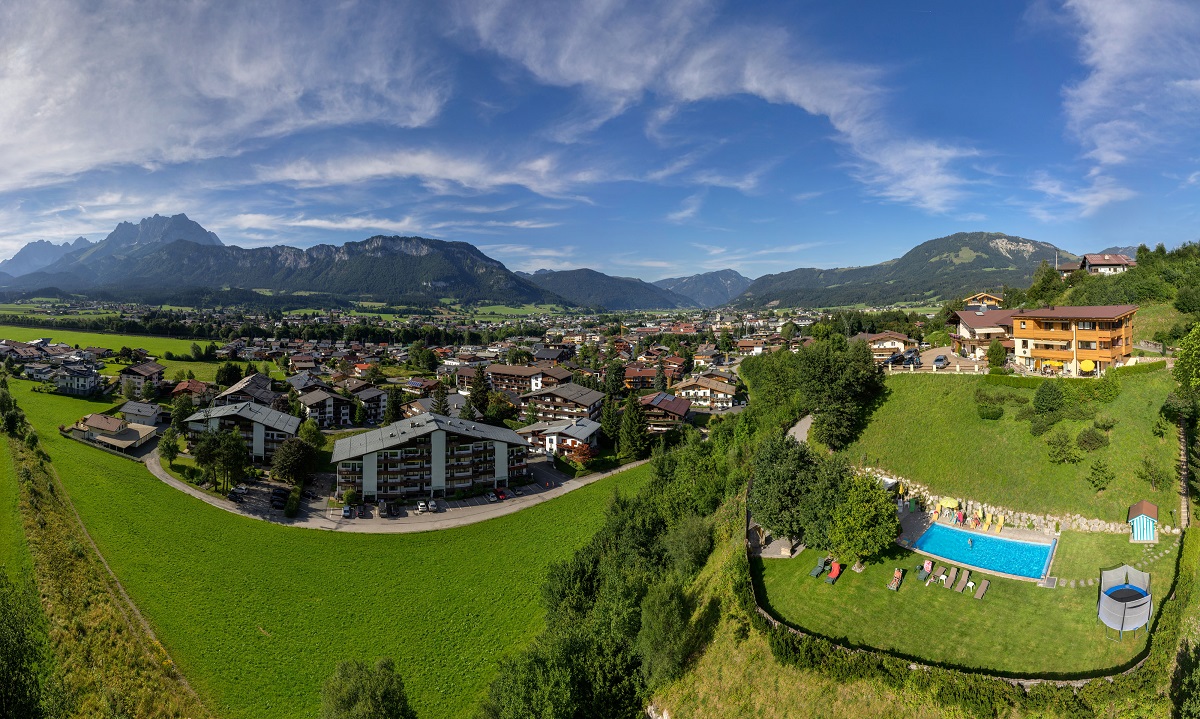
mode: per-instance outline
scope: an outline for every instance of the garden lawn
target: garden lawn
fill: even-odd
[[[1129,542],[1129,534],[1111,534],[1064,531],[1060,536],[1050,574],[1059,578],[1060,584],[1066,581],[1095,579],[1098,583],[1101,569],[1110,569],[1123,564],[1134,566],[1142,564],[1141,569],[1154,575],[1160,573],[1170,576],[1174,573],[1178,548],[1176,536],[1163,536],[1157,545],[1136,544]],[[1159,559],[1153,557],[1161,552],[1167,553]]]
[[[1015,420],[1016,406],[1008,404],[1000,421],[979,419],[974,399],[975,387],[1016,392],[1032,397],[1034,391],[982,384],[980,377],[945,375],[891,375],[886,382],[889,394],[883,405],[874,413],[861,437],[844,451],[849,458],[888,470],[904,478],[927,485],[932,492],[999,505],[1017,511],[1041,513],[1073,513],[1109,521],[1126,521],[1128,507],[1143,498],[1154,502],[1165,512],[1178,504],[1176,481],[1154,490],[1134,474],[1144,456],[1150,456],[1173,476],[1179,446],[1174,431],[1160,439],[1151,434],[1160,406],[1175,383],[1166,369],[1121,378],[1121,393],[1111,404],[1098,404],[1099,412],[1120,420],[1110,434],[1111,446],[1084,455],[1079,464],[1051,464],[1045,438],[1030,435],[1029,422]],[[1093,460],[1104,458],[1117,478],[1106,490],[1098,494],[1086,480]],[[1092,422],[1065,420],[1058,424],[1075,436]]]
[[[411,700],[422,718],[470,716],[496,672],[501,658],[526,645],[544,627],[539,588],[550,562],[567,558],[599,528],[612,491],[634,492],[650,478],[648,464],[511,515],[460,528],[419,534],[373,535],[290,528],[246,518],[211,507],[156,480],[140,465],[61,437],[52,429],[91,410],[84,401],[29,393],[27,382],[11,382],[18,401],[33,422],[91,536],[186,677],[212,711],[226,719],[316,716],[321,683],[341,660],[392,657],[402,669]]]
[[[824,553],[809,549],[792,559],[752,559],[753,577],[772,613],[795,627],[847,643],[883,649],[928,662],[1021,675],[1087,673],[1114,668],[1131,661],[1145,645],[1145,634],[1121,642],[1109,641],[1095,616],[1098,587],[1045,589],[1032,582],[1004,579],[972,573],[972,581],[991,580],[990,588],[982,600],[975,600],[972,594],[917,581],[916,569],[925,557],[895,547],[881,563],[869,565],[861,575],[847,569],[834,586],[807,575]],[[1164,593],[1171,581],[1168,573],[1153,574],[1151,591]],[[896,567],[906,570],[904,581],[896,593],[886,588]]]

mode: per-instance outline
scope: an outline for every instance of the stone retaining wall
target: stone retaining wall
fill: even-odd
[[[990,512],[997,518],[1002,514],[1005,518],[1005,525],[1042,533],[1052,537],[1062,530],[1122,534],[1129,534],[1129,524],[1122,522],[1110,522],[1074,514],[1068,515],[1034,514],[976,501],[968,498],[936,494],[924,485],[895,475],[882,469],[868,467],[864,470],[881,478],[901,482],[908,496],[917,496],[925,508],[933,508],[944,497],[956,499],[960,507],[970,516],[978,509],[985,517]],[[1179,528],[1160,524],[1159,534],[1180,534]]]

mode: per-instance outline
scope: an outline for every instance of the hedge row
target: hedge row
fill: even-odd
[[[303,491],[302,486],[296,484],[292,489],[287,498],[284,509],[284,515],[289,518],[295,518],[299,513]]]
[[[1200,533],[1185,532],[1179,557],[1174,592],[1162,602],[1144,662],[1138,668],[1111,678],[1092,679],[1077,690],[1048,682],[1035,685],[1027,691],[1012,682],[990,676],[934,667],[912,672],[909,661],[882,652],[849,650],[821,637],[797,635],[782,624],[774,626],[757,612],[747,556],[740,552],[732,568],[734,594],[755,627],[766,634],[773,656],[782,664],[818,671],[839,680],[867,679],[878,681],[892,689],[922,696],[940,705],[956,707],[974,716],[989,717],[1007,716],[1015,708],[1028,712],[1049,711],[1056,715],[1085,718],[1115,716],[1159,700],[1171,681],[1170,671],[1181,636],[1184,609],[1195,597],[1196,574],[1200,569]]]
[[[1114,368],[1108,371],[1112,374],[1119,376],[1127,376],[1147,373],[1166,368],[1167,364],[1166,360],[1160,360],[1155,362],[1141,363]]]

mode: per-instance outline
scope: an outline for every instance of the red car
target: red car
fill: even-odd
[[[501,489],[496,489],[495,492],[497,496],[500,500],[506,500],[508,495],[505,490]]]

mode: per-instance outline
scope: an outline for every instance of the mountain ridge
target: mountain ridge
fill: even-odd
[[[79,237],[72,241],[68,241],[61,244],[56,244],[48,240],[37,240],[26,244],[11,257],[0,262],[0,271],[14,277],[37,271],[52,264],[71,252],[78,251],[93,244],[84,237]]]
[[[698,303],[691,299],[637,278],[611,276],[586,267],[572,270],[548,271],[539,270],[533,273],[517,273],[523,278],[580,306],[600,308],[611,311],[651,309],[685,309],[698,307]]]
[[[702,307],[708,308],[724,305],[743,293],[752,284],[752,280],[731,269],[724,269],[687,276],[661,279],[651,284],[666,289],[691,299]]]

